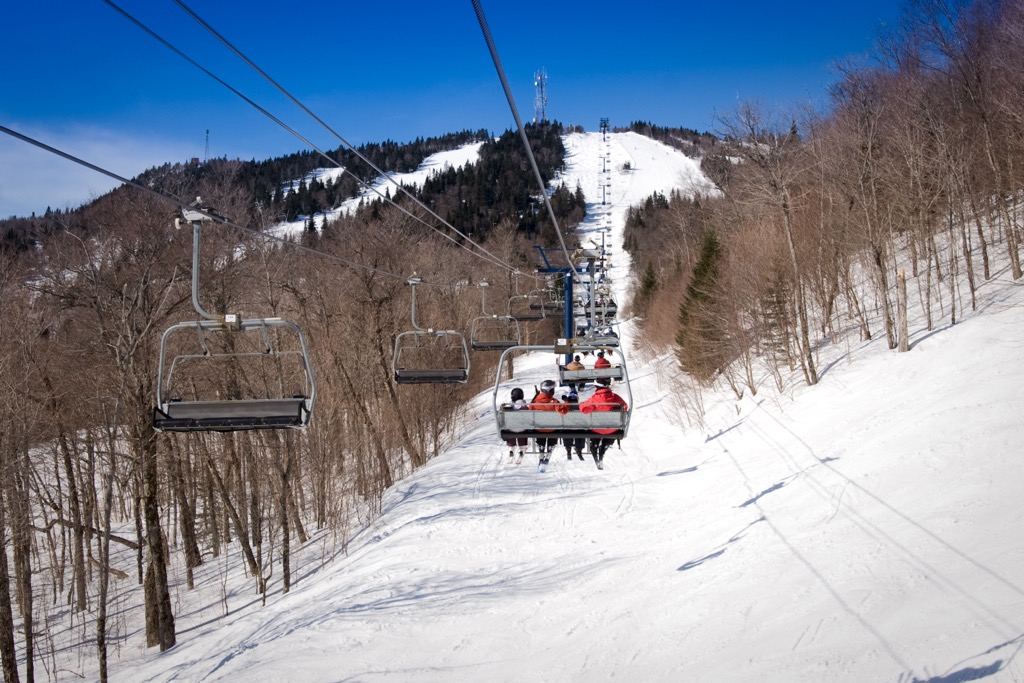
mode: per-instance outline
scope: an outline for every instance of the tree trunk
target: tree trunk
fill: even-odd
[[[209,531],[213,557],[220,557],[221,537],[220,531],[221,527],[220,518],[217,502],[217,496],[210,472],[208,467],[203,467],[203,478],[205,493],[205,503],[204,508],[205,512],[206,526]]]
[[[114,447],[117,441],[115,436],[110,436],[108,448],[110,461],[109,466],[103,474],[102,524],[100,533],[98,602],[96,624],[96,639],[100,681],[106,683],[109,676],[106,638],[107,628],[107,614],[110,570],[110,560],[111,520],[113,502],[114,460]]]
[[[898,271],[897,278],[897,286],[898,352],[905,352],[909,351],[909,330],[908,321],[907,298],[906,275],[903,267]]]
[[[26,447],[19,456],[22,465],[13,472],[14,489],[11,493],[11,523],[13,547],[13,557],[19,605],[21,614],[25,656],[25,679],[27,683],[34,682],[34,663],[35,655],[34,602],[33,597],[31,559],[32,546],[28,473],[30,469],[29,454]]]
[[[185,558],[187,584],[189,590],[194,589],[194,580],[193,569],[202,564],[202,556],[197,541],[195,529],[195,514],[188,496],[182,471],[181,458],[187,457],[181,449],[174,447],[170,457],[169,466],[175,497],[178,505],[179,519],[179,526]]]
[[[236,535],[239,540],[250,573],[257,578],[261,575],[255,555],[249,541],[248,535],[244,530],[244,524],[231,499],[227,488],[208,452],[206,458],[208,469],[220,493],[225,513],[230,518],[236,529]]]
[[[87,608],[85,547],[85,531],[77,484],[78,480],[75,470],[74,461],[66,435],[62,434],[58,436],[58,442],[62,455],[67,482],[72,531],[73,571],[73,582],[75,589],[75,611],[81,612]]]
[[[0,658],[2,665],[5,683],[20,683],[19,672],[17,666],[17,655],[14,637],[15,630],[11,597],[11,588],[7,549],[8,543],[4,496],[0,495]]]
[[[879,279],[880,298],[882,305],[884,326],[886,333],[887,345],[889,349],[896,349],[897,343],[894,319],[888,286],[888,266],[885,248],[878,244],[872,244],[874,262]]]
[[[158,472],[155,439],[143,437],[141,448],[141,465],[143,481],[143,515],[145,526],[145,544],[147,560],[144,585],[147,647],[159,646],[162,653],[176,643],[175,626],[167,580],[167,546],[160,522],[158,498]]]
[[[798,264],[792,218],[790,214],[788,198],[784,198],[782,204],[783,215],[787,241],[797,297],[797,307],[801,354],[801,365],[804,371],[805,379],[808,385],[814,385],[818,383],[818,377],[815,365],[813,351],[809,337],[809,327],[805,291],[801,276],[801,272]]]
[[[278,507],[278,523],[282,532],[281,549],[282,583],[282,592],[286,594],[290,591],[291,584],[290,563],[290,546],[289,505],[292,467],[293,463],[291,439],[287,437],[274,439],[279,449],[283,445],[284,457],[283,466],[278,458],[276,461],[279,477],[280,492]]]

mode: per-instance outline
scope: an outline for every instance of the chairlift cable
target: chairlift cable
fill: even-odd
[[[573,264],[562,233],[559,226],[542,177],[526,133],[492,36],[481,5],[479,0],[472,0],[476,15],[505,94],[526,152],[539,187],[545,205],[562,249],[569,265]]]
[[[0,132],[8,135],[109,177],[123,184],[148,193],[177,205],[180,209],[189,209],[197,211],[216,221],[240,230],[252,233],[263,239],[274,241],[289,247],[339,262],[349,267],[361,269],[404,281],[408,279],[407,275],[398,274],[349,260],[290,241],[286,239],[238,224],[224,217],[203,211],[178,198],[161,192],[123,177],[115,173],[30,137],[0,124]],[[445,286],[435,283],[423,282],[432,286]]]
[[[483,258],[461,243],[394,201],[381,192],[370,183],[358,177],[302,135],[248,97],[194,60],[111,0],[104,0],[105,3],[170,50],[207,75],[295,137],[318,154],[330,164],[349,174],[363,187],[394,206],[409,217],[437,233],[454,244],[468,251],[479,258]],[[485,251],[491,259],[486,259],[503,268],[518,272],[513,266],[504,262]],[[443,223],[442,219],[427,208],[428,212]]]

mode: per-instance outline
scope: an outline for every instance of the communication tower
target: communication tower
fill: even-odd
[[[205,147],[204,158],[204,164],[208,162],[209,154],[209,129],[206,129]]]
[[[547,76],[546,72],[542,67],[541,71],[535,72],[535,110],[534,123],[541,123],[547,121],[546,112],[547,97],[546,88]]]

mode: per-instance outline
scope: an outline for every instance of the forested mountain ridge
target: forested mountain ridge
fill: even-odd
[[[277,223],[329,212],[355,196],[378,177],[377,169],[389,173],[413,172],[429,155],[474,142],[483,142],[478,162],[456,169],[447,169],[418,190],[422,201],[437,204],[436,213],[460,230],[483,238],[502,218],[515,218],[521,231],[534,235],[549,220],[537,207],[539,202],[534,180],[517,134],[508,130],[497,139],[483,130],[447,134],[401,144],[391,141],[363,145],[353,150],[343,146],[327,153],[346,172],[324,182],[314,172],[332,165],[318,152],[304,151],[264,161],[244,161],[221,158],[166,164],[144,171],[132,181],[160,193],[188,202],[212,186],[236,193],[245,212],[232,218],[235,222],[261,229]],[[0,219],[0,250],[23,250],[55,231],[75,224],[78,210],[48,210],[40,216]],[[562,163],[561,127],[558,123],[526,126],[544,181],[552,179]],[[582,198],[574,188],[558,190],[558,215],[577,222],[582,216]]]

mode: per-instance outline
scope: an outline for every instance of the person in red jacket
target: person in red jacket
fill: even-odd
[[[629,409],[625,400],[610,389],[610,378],[599,378],[597,381],[598,387],[593,396],[580,403],[580,411],[586,414],[594,412],[604,412],[620,410],[625,411]],[[599,436],[594,436],[589,441],[589,451],[593,457],[598,469],[603,469],[603,458],[605,453],[615,439]],[[617,430],[606,428],[594,428],[595,434],[612,434]]]
[[[568,413],[568,406],[562,403],[554,396],[556,385],[553,380],[544,380],[528,407],[532,410],[556,411],[562,414]],[[553,438],[540,438],[536,439],[539,455],[540,464],[545,465],[549,462],[552,450],[558,442],[558,437]],[[537,430],[541,431],[554,431],[552,430]]]
[[[601,369],[610,368],[611,364],[609,360],[605,358],[605,352],[600,349],[597,353],[597,358],[594,364],[594,369]]]

